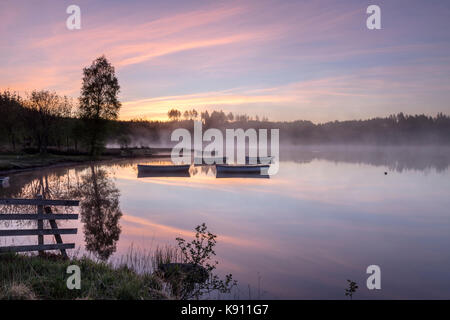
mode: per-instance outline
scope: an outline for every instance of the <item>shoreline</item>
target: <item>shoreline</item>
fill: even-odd
[[[126,149],[121,153],[119,149],[109,149],[104,155],[94,158],[84,155],[59,155],[50,153],[46,155],[32,154],[16,154],[0,153],[0,177],[6,177],[11,174],[33,171],[41,169],[67,167],[80,165],[88,163],[98,163],[134,159],[157,158],[166,158],[170,157],[170,148],[158,147],[142,149],[138,148],[134,149]],[[283,154],[288,155],[300,151],[306,152],[310,157],[332,151],[336,151],[340,153],[345,153],[348,158],[352,155],[347,152],[354,147],[358,148],[360,152],[378,152],[382,151],[388,154],[394,154],[414,151],[417,155],[418,146],[410,146],[403,145],[399,146],[385,145],[296,145],[284,150]],[[430,145],[428,146],[421,146],[418,153],[421,157],[426,156],[430,151],[437,150],[447,159],[450,152],[450,146],[444,145]]]
[[[9,162],[9,158],[11,159],[10,168],[6,165],[5,170],[0,165],[0,176],[6,176],[9,174],[14,174],[24,172],[33,171],[41,169],[65,167],[69,166],[80,165],[88,163],[98,163],[110,161],[131,159],[167,157],[167,155],[163,153],[158,153],[163,150],[154,149],[152,148],[153,153],[141,154],[117,155],[103,155],[97,158],[81,155],[65,156],[50,154],[44,156],[36,155],[24,155],[19,158],[13,158],[19,156],[12,154],[0,154],[0,162]]]

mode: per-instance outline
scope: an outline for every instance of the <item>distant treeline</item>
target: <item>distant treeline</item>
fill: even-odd
[[[384,118],[377,118],[366,120],[338,121],[316,124],[309,121],[274,122],[262,117],[252,117],[219,111],[199,113],[195,110],[183,112],[173,109],[168,112],[169,121],[155,121],[135,120],[129,121],[107,120],[110,129],[105,141],[116,146],[125,147],[143,147],[170,146],[170,133],[177,128],[193,129],[193,120],[201,120],[205,131],[207,128],[280,129],[280,142],[292,144],[328,144],[429,145],[450,144],[450,117],[440,113],[433,117],[424,115],[405,115],[401,113]],[[86,138],[86,127],[78,107],[78,101],[47,91],[34,91],[25,98],[4,90],[0,95],[0,150],[20,152],[62,152],[89,153],[90,147],[89,134]]]
[[[182,113],[174,108],[168,112],[169,122],[137,120],[118,122],[122,133],[126,132],[129,142],[134,141],[137,146],[147,143],[160,143],[166,146],[170,140],[170,133],[177,128],[184,128],[193,131],[193,120],[201,120],[203,124],[203,131],[209,128],[228,129],[234,129],[241,128],[245,130],[250,128],[259,129],[280,129],[280,143],[301,145],[322,144],[348,144],[371,145],[435,145],[450,144],[450,117],[441,113],[435,116],[417,115],[406,115],[401,113],[383,118],[376,118],[365,120],[335,121],[319,124],[303,120],[279,122],[270,121],[264,117],[253,117],[243,114],[235,115],[231,113],[226,114],[222,111],[204,112],[199,114],[196,110],[186,111],[181,118]]]

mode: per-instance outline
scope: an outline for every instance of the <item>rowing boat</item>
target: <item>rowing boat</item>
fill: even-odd
[[[141,172],[185,172],[189,171],[190,165],[138,165],[138,171]]]
[[[165,177],[163,178],[170,177],[190,177],[190,175],[189,171],[143,171],[139,171],[137,177],[140,178],[150,178]]]
[[[269,169],[270,165],[216,165],[216,172],[219,173],[243,173],[262,174],[267,174],[267,170]]]

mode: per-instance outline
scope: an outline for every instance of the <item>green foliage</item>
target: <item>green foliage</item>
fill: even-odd
[[[6,90],[0,93],[0,146],[5,147],[6,142],[11,147],[8,149],[14,152],[27,151],[46,153],[50,146],[56,147],[60,150],[64,146],[68,150],[72,143],[77,141],[77,135],[73,134],[73,128],[77,120],[72,117],[75,104],[71,98],[64,96],[60,96],[54,92],[45,90],[37,91],[32,91],[25,100],[15,93]]]
[[[174,293],[181,299],[198,299],[203,295],[215,291],[222,293],[229,293],[232,288],[238,283],[233,279],[231,274],[226,275],[225,280],[221,280],[218,275],[214,274],[218,261],[214,261],[213,258],[216,254],[214,250],[217,236],[207,230],[207,226],[203,223],[195,228],[196,232],[194,240],[188,242],[182,238],[176,238],[180,249],[183,263],[192,265],[193,272],[188,273],[182,280],[182,286],[178,288],[178,292]],[[207,276],[205,281],[199,281],[201,271],[205,271]]]
[[[12,254],[1,254],[0,259],[0,299],[90,299],[164,299],[168,297],[162,292],[162,283],[157,277],[147,274],[140,275],[125,267],[115,269],[106,263],[96,262],[86,258],[67,260],[63,260],[57,256],[49,257],[27,256]],[[66,281],[69,276],[66,272],[68,265],[79,265],[81,272],[81,290],[69,290],[66,285]]]
[[[353,295],[356,291],[356,289],[358,289],[357,283],[350,280],[347,280],[349,286],[346,290],[345,288],[345,295],[350,297],[351,300],[353,296]]]
[[[20,139],[20,137],[23,131],[23,124],[21,120],[22,110],[23,110],[21,98],[15,93],[6,90],[0,93],[0,143],[10,143],[13,151],[16,151],[16,146]],[[6,137],[6,141],[4,140]]]
[[[72,106],[68,98],[59,96],[56,92],[52,92],[45,90],[34,91],[30,94],[29,99],[25,101],[24,106],[29,111],[24,114],[24,120],[36,142],[40,153],[47,153],[47,148],[50,142],[50,138],[60,127],[62,119],[70,117]]]
[[[180,111],[176,109],[172,109],[168,111],[168,115],[169,119],[173,121],[177,121],[181,116],[181,111]]]
[[[222,281],[214,272],[218,263],[214,261],[216,240],[217,236],[207,230],[206,224],[195,227],[196,235],[190,243],[181,238],[177,238],[178,248],[172,247],[158,248],[153,254],[145,255],[140,252],[131,252],[118,264],[113,265],[103,261],[94,261],[86,257],[67,260],[58,255],[46,254],[42,256],[30,256],[15,254],[0,254],[0,299],[134,299],[199,299],[202,295],[213,292],[228,293],[237,283],[229,273]],[[65,284],[69,275],[65,272],[70,264],[80,266],[81,276],[81,290],[69,290]],[[164,268],[164,266],[174,266],[174,268]]]
[[[105,56],[101,56],[94,61],[90,67],[82,69],[84,74],[81,95],[79,99],[79,116],[85,122],[86,136],[86,141],[89,146],[91,155],[98,155],[103,148],[107,134],[108,128],[108,120],[116,120],[121,106],[118,96],[120,89],[114,67],[108,61]]]

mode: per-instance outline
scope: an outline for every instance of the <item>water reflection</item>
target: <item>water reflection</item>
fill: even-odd
[[[170,159],[129,159],[88,166],[84,165],[68,168],[55,168],[10,175],[10,189],[0,189],[0,197],[30,197],[37,192],[45,192],[48,197],[73,198],[76,191],[81,201],[81,221],[77,227],[86,232],[73,241],[96,253],[98,257],[105,258],[115,251],[113,259],[127,253],[131,245],[152,250],[159,245],[173,245],[176,236],[191,237],[192,226],[204,222],[219,235],[217,253],[223,274],[232,272],[248,292],[247,283],[254,288],[258,286],[257,273],[262,275],[262,289],[268,292],[265,298],[345,298],[343,291],[349,278],[362,285],[357,298],[448,298],[450,294],[449,255],[444,255],[450,242],[450,220],[448,216],[450,179],[450,153],[448,148],[391,148],[307,147],[280,150],[280,172],[269,179],[250,179],[239,176],[235,180],[216,176],[215,166],[190,166],[190,177],[159,177],[137,180],[137,163],[159,164],[170,163]],[[369,264],[377,264],[381,266],[386,287],[376,293],[365,289],[366,269]],[[245,293],[240,298],[249,298]]]
[[[190,170],[191,175],[194,176],[200,175],[207,176],[214,176],[216,175],[216,171],[215,166],[207,165],[209,166],[202,165],[204,166],[192,166]]]
[[[190,176],[189,172],[138,172],[138,173],[137,177],[140,178],[159,177],[190,177]]]
[[[438,172],[442,172],[448,169],[450,165],[450,148],[445,146],[423,146],[419,147],[407,146],[380,146],[376,147],[372,146],[310,146],[286,147],[280,147],[280,157],[281,161],[292,161],[302,163],[309,163],[315,160],[324,160],[339,163],[366,164],[374,166],[386,166],[390,171],[402,172],[406,170],[415,170],[424,171],[434,169]]]
[[[35,198],[38,194],[43,196],[44,199],[70,199],[69,192],[71,188],[70,179],[65,175],[65,171],[57,171],[53,172],[44,170],[40,171],[31,172],[21,175],[13,175],[12,182],[7,189],[0,189],[0,198]],[[36,206],[0,206],[0,213],[36,213]],[[9,227],[15,226],[20,228],[25,227],[31,228],[36,227],[37,221],[31,220],[18,220],[16,221],[2,221],[2,226]],[[71,208],[52,207],[52,213],[66,212],[70,211]],[[46,220],[44,223],[48,223]]]
[[[269,179],[270,177],[269,175],[246,173],[221,173],[221,172],[216,174],[216,178],[238,178],[261,179]]]
[[[0,198],[33,198],[40,193],[44,199],[79,199],[81,204],[79,208],[83,225],[85,248],[99,258],[105,260],[115,252],[121,231],[119,221],[122,215],[119,204],[120,193],[109,173],[99,166],[89,165],[91,166],[79,166],[69,169],[63,168],[46,169],[21,173],[12,176],[10,188],[0,190]],[[35,213],[36,209],[34,206],[1,206],[0,213]],[[13,222],[7,221],[2,222],[2,227],[23,227],[32,228],[37,222],[32,220],[21,220]],[[74,208],[50,207],[53,213],[69,213]],[[21,238],[17,241],[33,241],[33,238]],[[58,224],[67,223],[61,220]]]
[[[76,198],[80,198],[81,220],[84,225],[84,232],[86,249],[94,254],[99,258],[106,261],[116,250],[121,231],[119,221],[122,215],[119,205],[119,199],[120,193],[111,179],[110,179],[106,170],[91,165],[89,171],[81,177],[81,181],[79,185],[73,189],[72,195]]]

